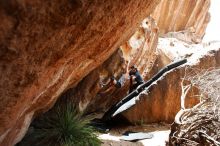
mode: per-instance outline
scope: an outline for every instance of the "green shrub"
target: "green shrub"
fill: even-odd
[[[88,126],[88,121],[82,118],[81,117],[76,111],[74,107],[70,105],[66,105],[68,106],[61,106],[56,108],[52,111],[47,113],[42,116],[35,122],[33,124],[34,129],[31,135],[33,136],[31,136],[33,140],[30,140],[35,143],[32,145],[39,146],[98,146],[102,143],[100,141],[94,133],[94,129],[92,127]]]

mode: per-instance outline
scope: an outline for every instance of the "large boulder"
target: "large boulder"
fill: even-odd
[[[132,0],[126,1],[116,0],[112,1],[68,0],[51,0],[47,1],[43,0],[26,0],[16,1],[0,0],[0,15],[1,19],[0,30],[0,116],[0,146],[10,146],[20,141],[27,129],[33,117],[37,114],[47,110],[55,103],[58,96],[69,88],[77,85],[80,80],[110,57],[117,48],[130,37],[143,19],[150,14],[160,0]]]
[[[149,79],[156,72],[171,61],[186,57],[188,59],[188,63],[177,68],[163,76],[163,77],[150,87],[147,92],[144,92],[140,95],[139,100],[136,101],[136,105],[126,111],[122,113],[122,116],[132,123],[141,123],[163,122],[172,123],[178,111],[182,108],[181,105],[182,85],[186,84],[190,84],[190,80],[188,83],[182,82],[185,84],[181,84],[183,79],[186,74],[190,74],[193,70],[202,69],[211,69],[216,68],[220,66],[220,43],[214,43],[193,45],[189,45],[181,41],[174,39],[167,38],[159,39],[159,44],[158,49],[160,53],[157,60],[155,62],[154,66],[149,74]],[[192,87],[186,96],[184,104],[185,108],[190,108],[197,104],[201,100],[195,96],[200,93],[198,89],[194,87]]]

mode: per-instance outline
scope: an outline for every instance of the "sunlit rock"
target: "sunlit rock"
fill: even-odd
[[[153,13],[152,16],[156,21],[160,31],[160,34],[165,34],[169,32],[174,32],[183,31],[177,35],[176,33],[172,34],[176,37],[179,37],[184,40],[184,39],[191,42],[201,42],[202,39],[205,33],[206,28],[208,23],[210,19],[210,15],[208,11],[209,10],[211,1],[209,0],[185,0],[181,1],[173,0],[162,0]]]

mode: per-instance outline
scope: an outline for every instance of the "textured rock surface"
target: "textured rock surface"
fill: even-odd
[[[147,17],[142,23],[142,24],[139,28],[134,34],[125,44],[121,46],[121,48],[123,52],[125,60],[129,61],[129,65],[134,65],[138,66],[140,72],[145,73],[149,72],[150,68],[152,67],[153,63],[156,59],[156,49],[158,41],[159,31],[154,19],[150,17]]]
[[[156,59],[156,49],[158,38],[158,29],[153,19],[149,17],[144,20],[143,23],[130,39],[123,45],[103,64],[97,68],[88,75],[80,82],[76,88],[71,89],[63,96],[67,96],[73,99],[75,103],[79,105],[79,109],[88,113],[95,112],[106,111],[111,105],[115,103],[125,96],[127,93],[129,85],[129,80],[126,81],[125,86],[119,89],[114,86],[108,86],[109,81],[110,77],[114,75],[118,80],[123,73],[123,67],[127,67],[135,63],[139,68],[143,75],[148,73],[152,69],[153,63]],[[127,61],[130,64],[126,64]]]
[[[13,1],[2,0],[0,3],[0,16],[2,20],[0,27],[0,124],[0,146],[10,146],[18,142],[23,136],[31,121],[35,115],[49,109],[56,101],[59,95],[66,93],[61,96],[71,96],[82,111],[92,112],[105,110],[125,95],[128,87],[128,82],[125,87],[119,90],[114,88],[106,91],[101,88],[102,83],[106,83],[111,75],[120,76],[124,62],[127,61],[131,64],[136,64],[146,80],[153,75],[160,68],[171,61],[169,57],[159,52],[159,57],[155,55],[159,32],[163,33],[162,34],[172,31],[183,31],[183,41],[187,36],[187,40],[194,42],[199,42],[203,35],[209,19],[208,9],[210,4],[209,0],[178,1],[172,0],[163,0],[152,15],[156,20],[159,26],[159,31],[154,21],[151,17],[146,18],[139,27],[141,21],[152,12],[160,0],[138,0],[122,1],[118,0],[105,2],[84,0],[42,1],[31,0]],[[175,104],[170,105],[168,101],[179,95],[179,91],[175,85],[175,90],[178,90],[175,94],[171,89],[174,84],[174,79],[180,79],[180,75],[184,71],[177,71],[170,74],[156,87],[152,87],[152,97],[149,98],[152,105],[143,101],[144,106],[140,105],[138,109],[131,109],[125,116],[132,122],[137,122],[142,118],[149,118],[142,116],[141,112],[147,105],[149,109],[146,114],[156,116],[149,120],[143,119],[147,122],[158,121],[164,120],[169,121],[172,117],[166,116],[170,113],[173,117],[174,112],[177,108],[172,109]],[[156,108],[152,110],[154,104],[158,105],[159,109],[165,103],[168,110],[164,110],[164,115]],[[167,99],[163,103],[162,100],[154,100],[154,94]],[[169,93],[164,93],[162,88],[168,89]],[[137,110],[137,116],[133,117],[135,110]],[[208,67],[211,63],[208,63],[203,65]],[[120,47],[122,51],[115,51]],[[171,34],[171,36],[178,37],[180,36]],[[169,86],[167,82],[173,82]],[[174,102],[179,102],[177,98]],[[101,103],[99,107],[96,105]]]
[[[0,15],[1,19],[0,30],[0,98],[0,146],[11,146],[20,140],[24,134],[33,116],[40,111],[49,109],[56,100],[59,95],[70,87],[75,85],[92,70],[101,64],[124,42],[131,36],[135,29],[140,23],[154,8],[159,0],[140,0],[120,1],[122,0],[106,1],[72,0],[55,1],[33,0],[12,1],[2,0],[0,3]]]
[[[118,52],[113,56],[104,64],[95,70],[80,82],[78,87],[69,92],[73,93],[69,97],[73,98],[81,110],[86,112],[105,111],[112,105],[118,101],[126,95],[128,90],[128,81],[124,87],[120,89],[114,88],[108,89],[104,92],[101,86],[103,83],[107,83],[110,76],[115,75],[118,79],[121,74],[121,69],[125,61],[129,61],[130,65],[135,64],[137,65],[140,71],[146,80],[153,76],[156,73],[164,66],[171,62],[174,59],[160,51],[156,53],[156,49],[158,37],[158,28],[154,21],[150,16],[142,22],[142,25],[126,43],[120,47],[122,50],[122,54]],[[180,84],[181,78],[184,74],[184,70],[179,70],[166,77],[158,87],[152,87],[153,92],[148,95],[151,99],[148,103],[144,102],[134,112],[129,112],[126,116],[130,121],[134,123],[142,120],[146,122],[157,122],[164,121],[171,122],[180,107],[180,101],[181,87],[174,84]],[[194,32],[189,32],[197,22],[190,22],[191,26],[178,27],[178,30],[185,30],[177,33],[169,32],[171,33],[163,36],[167,37],[174,37],[184,40],[182,41],[192,42],[199,37],[195,37]],[[194,9],[188,6],[189,3],[183,3],[187,10],[182,12],[181,15],[191,15],[188,12],[189,7],[191,13],[192,9],[196,14],[201,9],[203,8],[202,1],[195,1],[197,7]],[[190,107],[191,106],[198,102],[198,100],[190,97],[198,92],[195,89],[189,93],[189,97],[186,101],[186,105]],[[197,15],[205,15],[209,6],[209,1],[206,1],[206,6],[204,6],[205,12]],[[148,106],[150,112],[141,114],[144,108]],[[163,112],[151,105],[155,105],[160,108],[164,106]],[[170,31],[174,31],[177,26],[173,25],[170,29]],[[166,24],[161,24],[162,33],[165,27]],[[160,101],[156,99],[154,95],[161,96]],[[188,17],[198,17],[195,13]],[[182,9],[179,3],[176,3],[179,9]],[[176,8],[169,3],[169,7],[176,9]],[[205,28],[207,21],[202,22]],[[168,101],[174,101],[174,103],[168,103]],[[161,3],[168,3],[168,1],[164,1]],[[174,14],[179,15],[181,14],[174,13]],[[179,21],[179,17],[178,19],[174,21]],[[142,115],[146,114],[146,116]]]
[[[140,96],[140,99],[135,106],[123,113],[123,116],[131,122],[134,123],[147,122],[145,123],[158,122],[162,122],[160,121],[172,123],[176,114],[181,108],[181,99],[180,101],[181,93],[181,81],[185,74],[185,70],[186,66],[185,67],[181,67],[169,73],[154,85],[150,87],[148,92]],[[205,53],[199,60],[201,61],[186,67],[188,68],[186,73],[190,73],[191,69],[206,69],[218,67],[220,66],[220,45],[216,45],[214,51],[209,52],[206,56]],[[170,55],[161,52],[152,70],[152,73],[149,73],[149,76],[151,76],[156,72],[163,66],[164,66],[168,63],[174,58],[167,57]],[[192,107],[200,100],[193,96],[198,95],[199,91],[195,88],[192,88],[187,95],[185,100],[185,104],[186,108]],[[207,49],[206,47],[202,49]],[[173,44],[176,45],[178,44]]]
[[[205,33],[205,30],[210,19],[210,15],[208,12],[208,10],[210,6],[210,0],[183,0],[179,1],[175,0],[162,0],[153,13],[152,16],[156,21],[162,35],[163,34],[169,32],[179,31],[188,30],[184,32],[184,37],[189,38],[190,38],[192,42],[200,42]]]

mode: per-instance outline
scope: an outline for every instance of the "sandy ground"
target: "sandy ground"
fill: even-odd
[[[164,124],[152,124],[150,125],[143,125],[135,126],[121,127],[117,127],[113,129],[107,134],[100,134],[99,137],[102,141],[102,146],[165,146],[166,141],[168,141],[168,138],[170,130],[169,131],[170,125]],[[142,140],[137,142],[131,142],[120,140],[120,136],[126,131],[139,132],[145,132],[150,133],[154,135],[153,138],[149,139]]]
[[[134,142],[120,141],[115,141],[107,140],[103,140],[103,142],[101,146],[145,146],[140,142]]]

